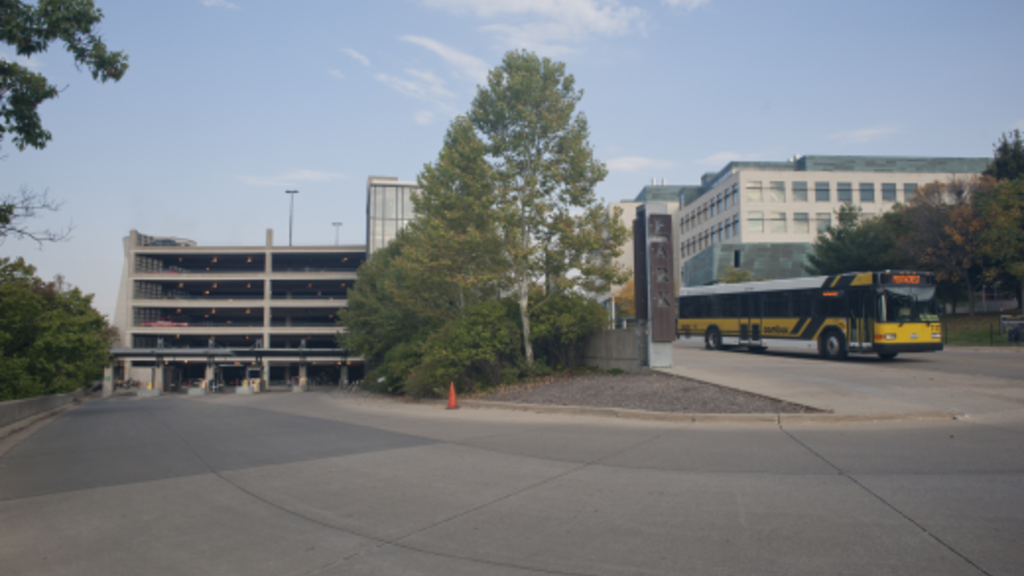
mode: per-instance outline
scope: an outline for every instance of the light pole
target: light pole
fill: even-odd
[[[336,230],[336,241],[335,245],[338,246],[339,244],[339,237],[340,227],[341,227],[343,223],[341,222],[334,222],[332,223]]]
[[[292,247],[292,229],[293,225],[294,203],[294,195],[299,192],[296,190],[289,190],[285,192],[291,196],[290,218],[289,229],[289,246]]]

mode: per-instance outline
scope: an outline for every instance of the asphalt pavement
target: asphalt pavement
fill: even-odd
[[[1015,575],[1024,571],[1024,419],[1010,394],[1002,407],[960,420],[836,423],[681,423],[493,410],[445,410],[442,406],[367,399],[336,392],[95,399],[0,442],[0,566],[4,575],[229,574],[574,574],[856,574]],[[919,402],[918,393],[906,393],[910,405]]]

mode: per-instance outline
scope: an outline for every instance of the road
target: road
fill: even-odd
[[[1024,416],[1003,410],[968,420],[845,425],[681,424],[491,410],[444,410],[442,406],[361,399],[341,393],[278,394],[96,399],[0,443],[0,561],[4,575],[271,574],[615,575],[638,574],[843,574],[1016,575],[1024,571]]]

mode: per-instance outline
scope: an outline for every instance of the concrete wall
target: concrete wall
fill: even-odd
[[[0,402],[0,428],[4,427],[30,417],[65,405],[82,396],[84,392],[80,391],[59,395],[51,395],[19,400]]]
[[[637,372],[641,369],[638,357],[636,329],[626,329],[604,330],[593,335],[587,342],[584,353],[583,364],[587,366],[597,367],[605,370],[618,369],[628,372]]]

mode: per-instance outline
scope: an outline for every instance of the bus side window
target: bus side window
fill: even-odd
[[[750,297],[751,307],[750,316],[753,318],[762,318],[762,294],[752,294]]]
[[[764,294],[764,313],[765,317],[786,317],[789,315],[788,308],[788,293],[782,292],[772,292]]]
[[[814,313],[815,291],[810,290],[807,290],[794,293],[793,308],[794,316],[801,317],[809,317],[815,314]]]
[[[721,296],[721,306],[722,304],[721,316],[727,318],[735,318],[738,314],[738,296],[730,294]]]
[[[750,309],[750,295],[746,294],[738,295],[739,301],[739,316],[742,318],[748,317]]]

